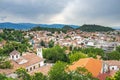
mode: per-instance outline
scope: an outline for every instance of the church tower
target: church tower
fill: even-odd
[[[43,58],[42,52],[42,48],[38,48],[37,51],[37,56],[40,56],[38,57]]]

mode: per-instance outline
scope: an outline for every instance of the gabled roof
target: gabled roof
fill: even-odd
[[[75,62],[67,68],[71,69],[70,70],[70,71],[75,70],[79,67],[84,67],[90,72],[91,72],[94,77],[96,77],[100,74],[98,73],[101,73],[102,65],[102,61],[97,59],[89,58],[83,58],[85,59],[81,59]]]
[[[21,68],[21,67],[24,68],[28,67],[34,64],[39,63],[44,60],[45,59],[43,59],[39,57],[34,53],[29,53],[25,54],[19,59],[15,61],[13,60],[11,60],[11,65],[12,63],[13,67],[12,69],[0,69],[0,73],[3,73],[7,75],[12,73],[16,71],[16,69]],[[17,64],[22,60],[26,60],[28,61],[22,64]]]
[[[116,66],[120,67],[120,61],[116,60],[108,60],[103,62],[110,66]]]
[[[14,50],[9,54],[12,55],[17,55],[21,53],[15,50]]]

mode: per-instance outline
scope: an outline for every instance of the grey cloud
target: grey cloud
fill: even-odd
[[[70,10],[71,15],[67,15],[66,18],[66,22],[70,23],[74,22],[73,23],[79,24],[90,23],[107,25],[111,25],[115,23],[118,23],[120,20],[120,9],[119,9],[120,7],[119,2],[120,4],[120,0],[76,0],[76,1],[73,5],[72,3],[74,10]],[[71,19],[72,14],[73,16]]]
[[[0,11],[3,12],[8,13],[19,16],[24,17],[28,17],[26,18],[33,17],[38,17],[40,15],[48,15],[46,16],[50,15],[53,15],[58,13],[61,12],[66,5],[68,1],[69,0],[58,0],[60,1],[52,0],[11,0],[13,1],[9,0],[3,0],[1,1],[0,2]]]
[[[56,23],[54,22],[61,23],[76,24],[81,25],[85,23],[89,23],[105,25],[111,26],[112,25],[116,26],[120,25],[120,5],[120,0],[0,0],[0,16],[7,16],[7,19],[4,20],[10,19],[11,21],[13,16],[17,21],[19,21],[23,19],[24,22],[24,19],[32,22],[45,23]],[[20,20],[16,19],[20,17],[21,18]]]
[[[8,17],[6,16],[1,16],[0,19],[2,21],[3,21]]]

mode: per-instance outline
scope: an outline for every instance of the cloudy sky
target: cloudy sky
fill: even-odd
[[[78,25],[87,24],[96,24],[108,26],[120,26],[120,0],[0,0],[0,22],[15,22],[19,23],[23,22],[25,23],[29,22],[36,23],[42,23],[51,24],[55,23],[68,24],[74,24]]]

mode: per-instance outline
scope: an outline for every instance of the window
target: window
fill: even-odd
[[[38,66],[40,67],[40,63]]]
[[[25,70],[28,72],[28,69]]]
[[[30,71],[32,71],[32,67],[30,67]]]
[[[18,58],[18,55],[16,55],[16,58]]]
[[[11,57],[14,58],[14,56]]]
[[[112,70],[114,70],[114,67],[112,67]]]
[[[35,69],[35,66],[32,68]]]

